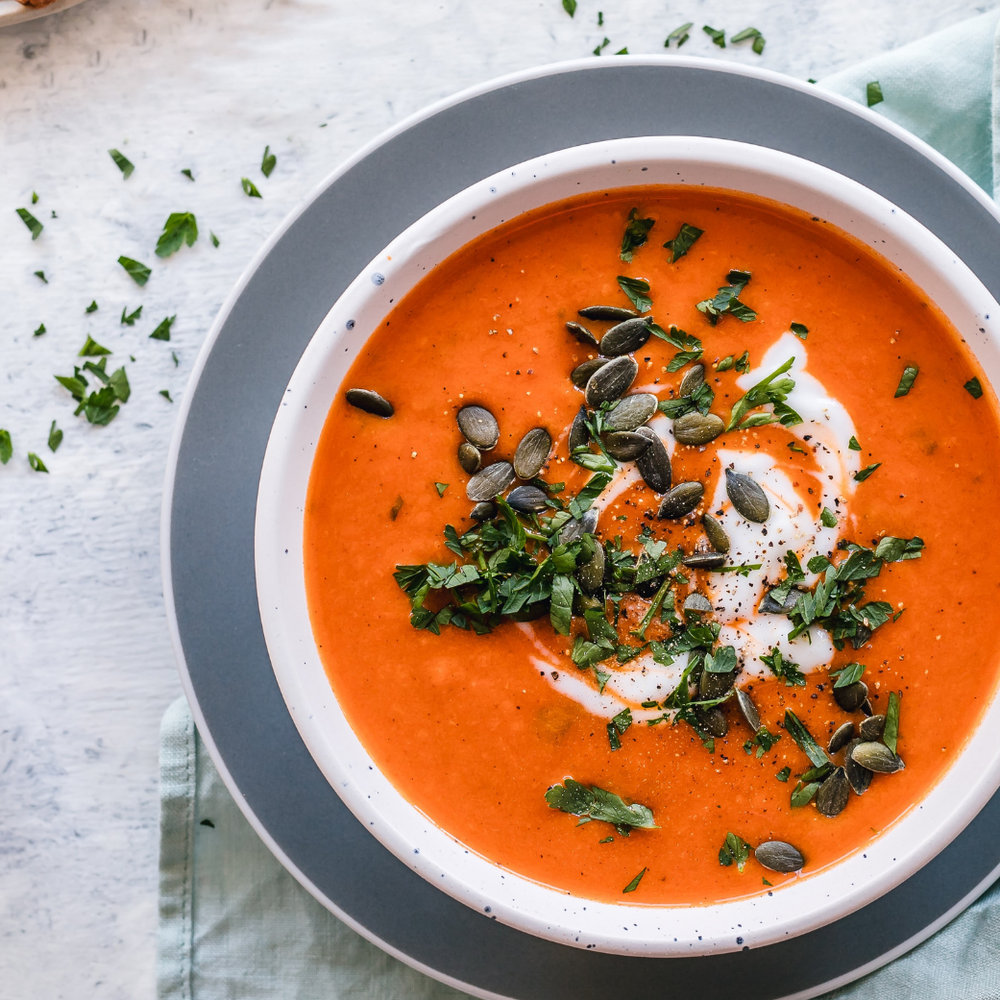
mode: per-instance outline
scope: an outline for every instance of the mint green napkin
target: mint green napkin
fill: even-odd
[[[284,869],[255,834],[228,793],[197,735],[187,704],[181,698],[164,715],[161,733],[161,842],[160,865],[159,1000],[429,1000],[466,996],[403,965],[360,937],[317,903]],[[1000,11],[993,11],[824,80],[822,86],[865,104],[868,82],[878,81],[884,98],[873,110],[917,134],[955,162],[989,193],[1000,187],[995,50]],[[924,1000],[995,1000],[1000,997],[1000,883],[940,933],[911,953],[826,999],[874,1000],[902,997]]]

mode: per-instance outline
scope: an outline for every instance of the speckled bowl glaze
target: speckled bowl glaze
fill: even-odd
[[[1000,701],[995,697],[942,780],[878,838],[841,862],[770,893],[714,905],[675,907],[595,902],[522,878],[468,849],[407,802],[380,771],[354,733],[329,684],[314,641],[307,609],[303,567],[303,510],[314,452],[331,402],[371,330],[427,272],[474,237],[526,212],[575,194],[639,185],[678,184],[714,186],[767,197],[825,218],[878,251],[922,287],[971,345],[991,382],[1000,385],[1000,307],[966,265],[934,235],[901,210],[863,186],[815,163],[762,147],[727,140],[684,137],[638,137],[565,149],[502,171],[449,199],[406,230],[362,270],[324,319],[293,373],[273,425],[260,477],[255,528],[256,579],[261,619],[274,673],[294,723],[316,763],[351,811],[386,848],[445,893],[520,930],[566,944],[613,953],[664,957],[728,952],[768,944],[821,927],[858,909],[904,881],[954,839],[1000,786]]]

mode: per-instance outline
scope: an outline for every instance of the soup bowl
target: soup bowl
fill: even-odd
[[[276,679],[297,729],[321,771],[359,821],[393,854],[445,893],[520,930],[569,945],[613,953],[664,957],[719,953],[764,945],[815,929],[853,912],[905,880],[955,839],[1000,785],[1000,703],[994,695],[942,778],[875,839],[837,863],[766,894],[695,906],[658,906],[635,902],[607,903],[579,897],[521,876],[472,851],[410,803],[380,770],[350,725],[328,680],[311,627],[304,574],[304,520],[310,471],[329,408],[352,362],[391,308],[437,265],[479,235],[531,211],[577,194],[651,185],[707,186],[763,197],[821,217],[873,249],[922,289],[967,341],[992,383],[1000,377],[1000,307],[966,265],[932,233],[882,197],[825,167],[774,150],[726,140],[688,137],[639,137],[569,148],[514,166],[461,191],[405,230],[359,273],[319,326],[288,384],[268,442],[259,485],[255,531],[256,577],[261,620]]]

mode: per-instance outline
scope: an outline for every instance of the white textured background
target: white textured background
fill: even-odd
[[[312,187],[363,143],[429,102],[505,72],[587,54],[604,36],[633,53],[661,52],[665,34],[688,19],[697,24],[684,50],[816,78],[995,6],[966,0],[687,0],[582,0],[572,21],[556,0],[204,0],[194,7],[176,0],[91,0],[68,11],[0,31],[0,424],[14,435],[15,457],[0,472],[0,1000],[147,1000],[155,995],[158,721],[180,690],[165,621],[158,556],[160,489],[176,409],[157,393],[164,388],[179,400],[199,347],[221,303],[264,238]],[[51,375],[68,374],[87,333],[114,351],[112,365],[126,364],[134,395],[109,427],[89,427]],[[161,224],[171,211],[196,212],[203,236],[164,263],[152,254]],[[699,29],[705,22],[735,32],[752,23],[768,37],[762,59],[743,46],[719,51]],[[140,290],[115,262],[120,253],[140,259],[155,271]],[[46,227],[35,243],[13,211],[29,206]],[[126,183],[105,151],[115,145],[137,165]],[[171,344],[147,339],[157,322],[177,313]],[[266,180],[258,169],[265,143],[278,155],[277,170]],[[143,316],[134,328],[119,325],[121,309],[143,304]],[[54,417],[66,433],[55,456],[45,446]],[[248,199],[239,188],[241,175],[255,180],[264,199]],[[30,471],[28,450],[41,455],[51,474]]]

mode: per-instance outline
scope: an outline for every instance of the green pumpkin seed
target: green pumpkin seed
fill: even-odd
[[[742,689],[737,689],[736,694],[738,704],[745,719],[751,730],[755,733],[760,729],[761,723],[759,712],[750,696]]]
[[[550,453],[552,442],[551,436],[545,428],[535,428],[527,432],[518,445],[514,457],[513,464],[516,475],[522,479],[530,479],[536,476],[542,468]]]
[[[593,358],[585,361],[572,370],[570,378],[574,385],[581,389],[585,389],[586,385],[593,374],[598,370],[608,364],[608,359],[604,358]]]
[[[719,521],[711,514],[705,513],[702,518],[703,527],[710,543],[717,552],[726,553],[730,551],[731,543],[728,535]]]
[[[391,402],[373,390],[357,388],[348,390],[345,394],[348,403],[354,407],[371,414],[384,418],[393,417],[394,409]]]
[[[703,445],[713,440],[723,432],[725,425],[722,419],[715,414],[702,414],[696,410],[683,415],[674,421],[672,429],[676,440],[680,443],[688,445]]]
[[[487,501],[476,503],[470,514],[471,519],[481,522],[487,520],[493,517],[496,511],[495,505],[491,502]]]
[[[690,555],[683,557],[682,561],[684,565],[694,569],[715,569],[724,565],[726,561],[726,557],[723,553],[709,552],[695,552]]]
[[[480,451],[472,444],[468,442],[463,442],[458,449],[458,461],[463,470],[472,475],[480,469],[482,462],[482,456]]]
[[[615,306],[597,305],[582,308],[577,312],[584,318],[597,321],[621,321],[638,316],[638,313],[633,310]]]
[[[863,794],[869,787],[874,774],[853,760],[853,750],[863,742],[858,739],[854,739],[847,745],[844,756],[845,768],[849,781],[854,792],[859,795]]]
[[[706,709],[696,709],[695,714],[703,730],[713,737],[720,738],[725,737],[728,732],[728,723],[724,713],[716,706]]]
[[[657,515],[659,519],[678,519],[690,513],[697,508],[704,494],[704,486],[699,482],[685,482],[679,484],[668,491],[663,498]]]
[[[471,477],[467,485],[466,490],[468,499],[475,502],[491,500],[509,487],[515,481],[515,474],[512,465],[505,461],[499,461],[485,467]]]
[[[712,673],[703,669],[699,679],[699,697],[705,700],[710,700],[723,697],[733,686],[736,676],[736,670],[726,673]]]
[[[850,792],[850,785],[844,767],[839,767],[824,780],[817,793],[815,801],[817,810],[822,814],[831,818],[837,816],[846,806]]]
[[[595,540],[595,552],[592,558],[577,568],[576,578],[585,592],[592,593],[599,589],[603,581],[605,569],[605,554],[603,546],[600,542]]]
[[[617,461],[631,461],[637,458],[651,446],[651,442],[647,436],[631,431],[615,431],[605,435],[603,440],[606,452]]]
[[[713,611],[713,607],[709,600],[703,595],[696,591],[688,595],[683,604],[683,609],[685,612],[710,613]]]
[[[574,418],[571,425],[568,442],[568,447],[571,454],[579,448],[588,446],[590,438],[586,420],[586,408],[582,405]]]
[[[640,317],[628,319],[610,328],[601,339],[599,349],[602,356],[609,357],[615,357],[632,353],[641,347],[649,340],[650,332],[648,324],[654,322],[652,317]]]
[[[638,373],[638,363],[632,358],[626,355],[614,358],[590,376],[585,389],[585,399],[588,406],[596,408],[603,402],[609,402],[619,399],[633,383]]]
[[[647,422],[657,411],[658,400],[655,395],[648,393],[638,393],[624,396],[615,408],[606,414],[604,425],[608,430],[619,431],[634,431]]]
[[[762,866],[778,873],[793,873],[802,869],[805,864],[805,859],[801,852],[791,844],[779,841],[768,841],[758,846],[754,852],[755,858]]]
[[[833,689],[834,698],[840,708],[848,712],[854,712],[861,708],[868,695],[868,688],[865,682],[859,681],[844,687]]]
[[[462,408],[457,415],[458,426],[466,439],[481,451],[491,451],[499,441],[499,426],[494,416],[486,409],[477,405],[470,405]]]
[[[878,773],[893,773],[904,769],[905,765],[901,758],[881,742],[862,742],[852,750],[852,758],[856,763],[870,771]]]
[[[854,737],[854,724],[851,722],[846,722],[837,728],[831,737],[828,747],[828,751],[831,755],[836,753],[847,745]]]
[[[576,340],[588,346],[595,348],[599,346],[598,338],[589,330],[580,324],[573,322],[566,322],[566,329],[574,336]]]
[[[532,485],[523,485],[512,490],[506,499],[509,505],[516,511],[527,514],[539,513],[546,509],[547,503],[547,494],[541,489]]]
[[[677,394],[681,397],[689,396],[703,384],[705,371],[704,366],[699,363],[688,369],[681,381]]]
[[[885,716],[880,714],[865,719],[860,725],[859,730],[860,736],[863,741],[876,741],[881,738],[885,725]]]
[[[636,465],[646,484],[654,493],[665,494],[671,487],[672,474],[669,456],[662,441],[652,428],[645,426],[637,427],[636,432],[645,436],[650,440],[650,447],[636,459]]]
[[[728,497],[738,512],[749,521],[762,524],[768,520],[770,513],[770,504],[764,492],[758,484],[748,476],[726,469],[726,488]]]

